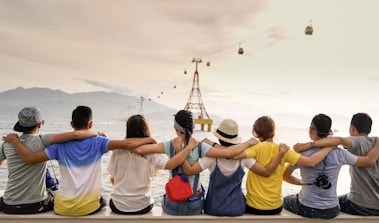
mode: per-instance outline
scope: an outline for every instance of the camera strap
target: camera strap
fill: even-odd
[[[326,156],[322,161],[323,166],[323,170],[322,171],[320,174],[324,175],[326,164],[325,165],[326,160]],[[301,185],[315,185],[315,183],[301,183]]]

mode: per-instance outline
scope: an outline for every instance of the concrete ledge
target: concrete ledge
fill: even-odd
[[[246,214],[242,216],[234,217],[224,217],[210,216],[205,214],[189,216],[176,216],[165,214],[160,207],[154,207],[150,213],[143,215],[122,215],[113,213],[108,206],[97,213],[93,215],[78,217],[72,217],[60,216],[51,211],[46,213],[29,215],[11,215],[0,212],[0,223],[23,223],[27,222],[34,223],[61,223],[66,222],[75,223],[92,222],[90,223],[107,222],[116,223],[135,222],[142,223],[146,222],[163,223],[174,222],[187,223],[192,223],[195,221],[200,223],[205,222],[215,222],[219,223],[226,222],[233,222],[250,223],[252,222],[267,223],[305,222],[325,222],[325,220],[305,218],[291,213],[284,209],[280,215],[269,215],[263,216]],[[373,222],[377,223],[379,220],[379,216],[372,216],[368,217],[364,216],[358,216],[342,213],[334,219],[327,220],[328,223],[332,223],[336,222],[343,223],[349,222],[354,223],[358,222],[360,223]]]

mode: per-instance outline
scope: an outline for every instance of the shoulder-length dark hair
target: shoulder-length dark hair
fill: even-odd
[[[150,132],[148,124],[144,116],[142,115],[136,114],[138,115],[134,115],[128,118],[126,125],[126,138],[139,138],[148,137],[150,136]]]

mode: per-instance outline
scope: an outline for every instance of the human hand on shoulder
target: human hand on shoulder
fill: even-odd
[[[257,144],[258,143],[260,142],[255,138],[251,137],[253,138],[251,138],[247,141],[245,142],[248,143],[248,146],[253,146]]]
[[[211,140],[207,138],[205,138],[200,142],[208,143],[206,144],[212,145],[215,143]]]
[[[280,143],[279,146],[280,153],[286,154],[285,153],[291,148],[289,146],[283,143]]]
[[[9,133],[8,135],[4,136],[3,137],[3,141],[7,142],[12,143],[12,144],[18,140],[18,135],[14,133]]]
[[[98,137],[99,136],[106,137],[108,136],[103,132],[97,132]]]
[[[197,147],[199,143],[196,139],[191,137],[188,143],[188,146],[192,149],[196,148]]]
[[[309,143],[298,143],[293,146],[293,149],[297,152],[299,152],[307,150],[311,148],[312,146],[312,144],[308,142]]]
[[[148,143],[153,144],[157,144],[158,143],[154,138],[150,137],[148,137],[148,139],[150,142]]]

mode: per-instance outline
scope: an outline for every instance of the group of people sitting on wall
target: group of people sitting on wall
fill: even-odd
[[[309,130],[310,142],[295,144],[291,150],[286,144],[278,144],[274,142],[275,130],[274,120],[268,116],[259,117],[253,124],[253,137],[243,143],[239,133],[238,124],[232,119],[224,119],[213,133],[218,139],[218,143],[206,138],[199,142],[193,138],[194,122],[191,111],[181,110],[175,114],[173,128],[178,137],[159,143],[151,136],[148,123],[143,115],[133,115],[126,122],[126,138],[122,140],[112,140],[92,130],[92,110],[86,106],[78,106],[73,110],[71,125],[75,131],[58,134],[49,134],[43,135],[39,133],[43,123],[41,112],[37,107],[25,107],[19,113],[14,129],[23,134],[9,134],[3,137],[0,153],[0,165],[6,158],[8,167],[8,182],[0,202],[2,211],[11,214],[31,214],[54,210],[56,214],[67,216],[81,216],[96,213],[105,206],[106,202],[100,194],[101,184],[101,163],[102,155],[113,149],[108,168],[113,190],[110,195],[109,206],[113,212],[120,214],[146,214],[153,208],[154,201],[151,195],[151,182],[158,169],[170,169],[170,179],[174,171],[186,175],[193,189],[193,195],[185,201],[174,201],[164,194],[162,200],[162,208],[164,212],[173,215],[192,215],[204,213],[216,216],[239,216],[244,214],[267,215],[280,214],[283,208],[304,217],[327,219],[336,217],[340,211],[355,215],[379,215],[379,143],[376,137],[370,137],[372,121],[369,115],[365,113],[353,114],[349,131],[350,137],[331,137],[332,118],[324,114],[318,114],[311,120]],[[46,160],[58,160],[61,179],[59,189],[53,192],[46,186]],[[351,185],[349,194],[337,196],[336,188],[340,167],[345,164],[350,165]],[[282,198],[282,180],[301,186],[299,193]],[[207,192],[203,188],[198,176],[205,168],[211,172]],[[244,168],[248,169],[245,195],[241,188],[242,180],[245,174]],[[291,173],[299,167],[301,179]]]

